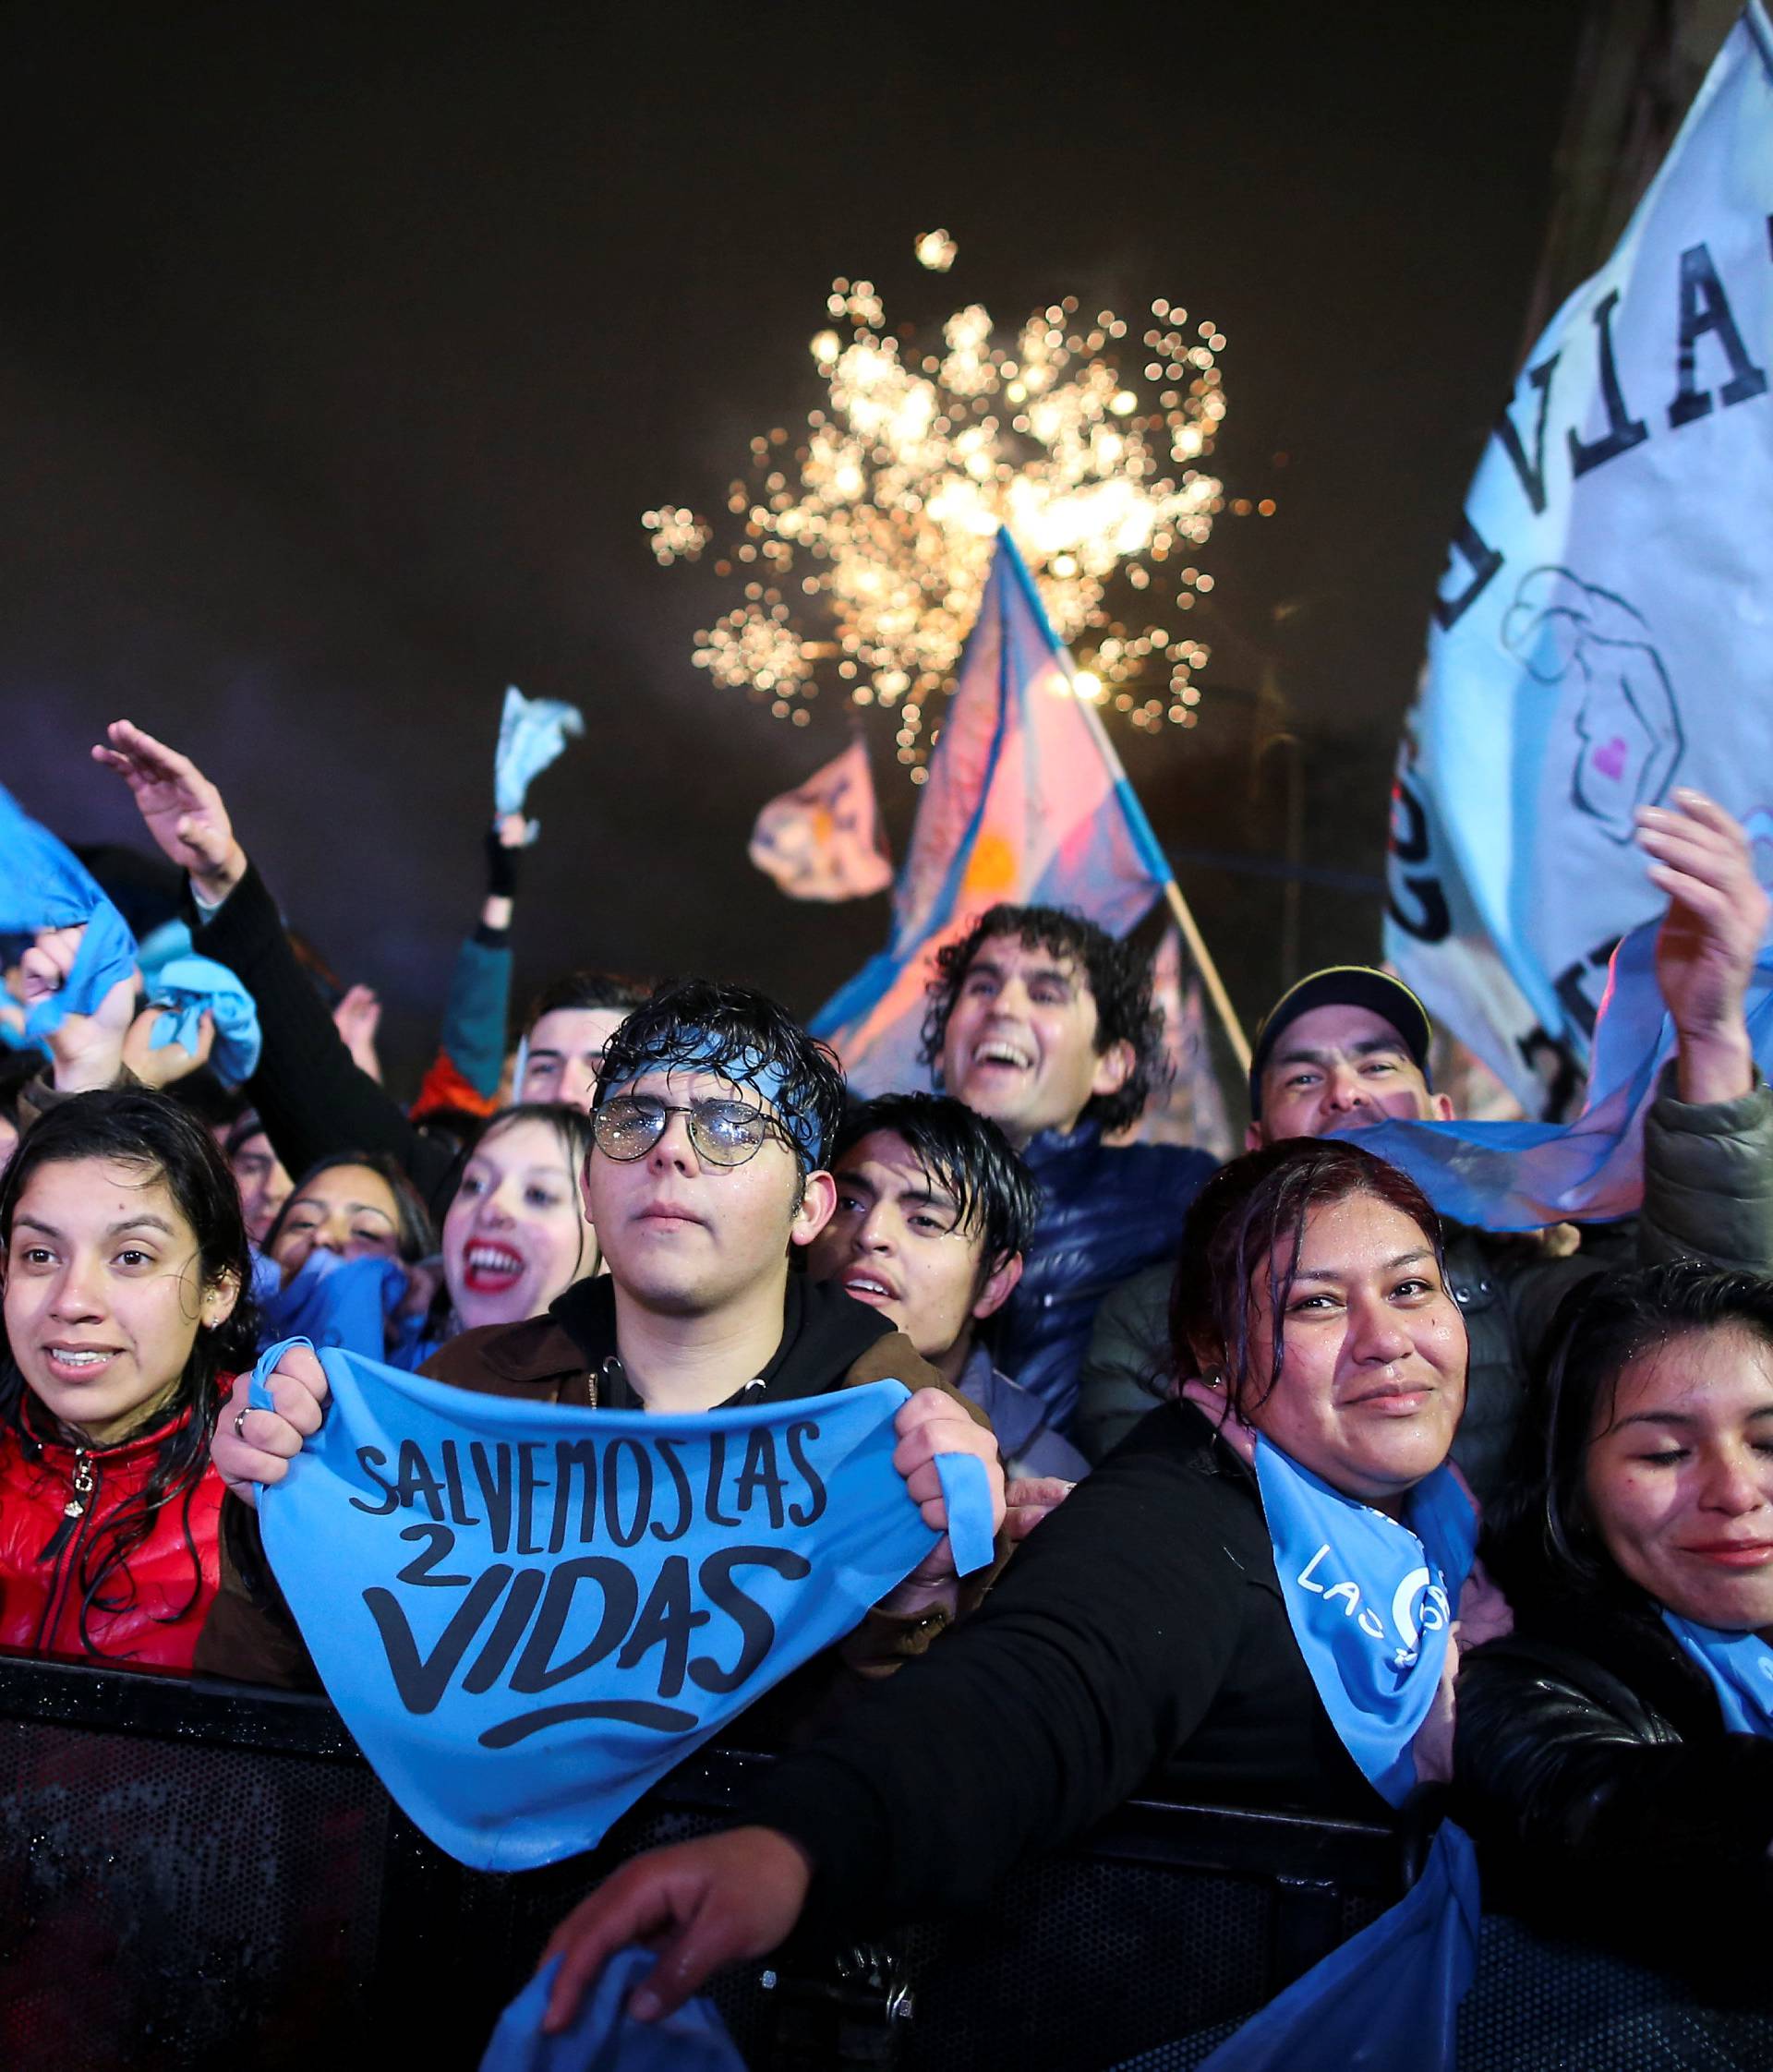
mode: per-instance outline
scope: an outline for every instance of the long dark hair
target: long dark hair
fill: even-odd
[[[155,1422],[164,1428],[144,1487],[113,1513],[83,1550],[77,1583],[81,1595],[79,1630],[82,1645],[95,1654],[87,1621],[93,1610],[115,1615],[134,1601],[127,1558],[150,1533],[162,1508],[176,1502],[192,1576],[190,1596],[164,1622],[175,1623],[189,1612],[202,1587],[201,1560],[190,1523],[192,1502],[209,1464],[210,1442],[221,1406],[223,1379],[252,1366],[258,1335],[258,1315],[250,1296],[252,1262],[236,1185],[211,1133],[187,1108],[161,1094],[139,1089],[111,1089],[81,1093],[50,1109],[28,1131],[0,1180],[0,1245],[9,1251],[14,1218],[21,1197],[38,1169],[52,1164],[106,1159],[138,1168],[165,1187],[197,1238],[199,1265],[205,1288],[230,1282],[239,1291],[231,1315],[214,1327],[200,1327],[174,1396]],[[43,1435],[32,1426],[31,1404],[36,1401],[7,1343],[0,1376],[0,1426],[14,1432],[26,1454],[40,1457]]]
[[[267,1232],[261,1250],[272,1257],[286,1222],[307,1186],[323,1172],[353,1165],[372,1171],[387,1184],[396,1202],[396,1251],[402,1263],[413,1264],[435,1255],[439,1240],[429,1211],[412,1179],[390,1153],[347,1150],[329,1154],[312,1162],[293,1187]]]
[[[1567,1295],[1557,1314],[1542,1374],[1529,1399],[1533,1409],[1518,1435],[1506,1492],[1486,1520],[1504,1587],[1541,1585],[1582,1595],[1622,1581],[1595,1528],[1586,1493],[1587,1453],[1596,1428],[1612,1422],[1619,1379],[1631,1364],[1670,1341],[1732,1327],[1773,1349],[1773,1279],[1686,1259],[1597,1276]]]
[[[1266,1401],[1280,1378],[1284,1357],[1284,1319],[1310,1211],[1358,1195],[1371,1196],[1409,1216],[1430,1240],[1439,1262],[1444,1254],[1439,1217],[1418,1187],[1403,1172],[1345,1140],[1293,1138],[1244,1155],[1222,1167],[1200,1189],[1186,1219],[1169,1311],[1174,1379],[1191,1379],[1202,1372],[1196,1346],[1216,1347],[1230,1403],[1246,1419]],[[1250,1326],[1259,1274],[1266,1262],[1272,1328],[1272,1365],[1266,1376],[1252,1375]]]

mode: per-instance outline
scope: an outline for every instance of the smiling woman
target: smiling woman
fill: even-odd
[[[581,1199],[580,1177],[592,1145],[589,1125],[580,1110],[561,1104],[527,1103],[496,1115],[476,1143],[443,1224],[442,1255],[454,1330],[464,1331],[540,1317],[572,1283],[597,1271],[598,1247]]]
[[[132,1090],[85,1093],[58,1106],[33,1126],[0,1183],[0,1242],[5,1247],[6,1368],[0,1375],[0,1642],[35,1651],[187,1667],[217,1584],[217,1514],[223,1488],[208,1464],[209,1440],[228,1380],[253,1358],[247,1236],[235,1185],[210,1134],[180,1108],[156,1095]]]

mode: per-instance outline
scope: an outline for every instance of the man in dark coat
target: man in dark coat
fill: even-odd
[[[1097,1306],[1110,1288],[1152,1261],[1173,1258],[1187,1208],[1216,1162],[1190,1148],[1146,1145],[1114,1148],[1104,1138],[1136,1121],[1151,1091],[1160,1057],[1161,1016],[1152,1005],[1149,959],[1076,913],[1057,909],[1002,904],[986,910],[965,937],[939,951],[923,1031],[923,1054],[945,1090],[997,1124],[1042,1188],[1042,1206],[1022,1277],[996,1320],[992,1348],[996,1364],[1041,1401],[1050,1428],[1065,1434],[1076,1403],[1079,1370]]]

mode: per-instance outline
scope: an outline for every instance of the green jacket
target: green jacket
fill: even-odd
[[[1721,1267],[1773,1273],[1773,1094],[1763,1085],[1734,1102],[1689,1105],[1673,1097],[1671,1067],[1646,1121],[1645,1205],[1635,1220],[1583,1228],[1578,1247],[1564,1257],[1538,1235],[1496,1235],[1455,1223],[1445,1228],[1448,1284],[1465,1316],[1470,1342],[1467,1403],[1453,1454],[1482,1500],[1499,1490],[1527,1380],[1563,1295],[1584,1280],[1612,1268],[1697,1256]],[[1072,1440],[1093,1463],[1102,1459],[1165,1391],[1169,1369],[1167,1311],[1172,1268],[1159,1265],[1134,1277],[1106,1296],[1098,1312],[1081,1379]]]

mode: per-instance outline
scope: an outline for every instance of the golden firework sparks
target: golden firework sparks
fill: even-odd
[[[1077,693],[1147,729],[1196,724],[1207,645],[1184,634],[1188,613],[1213,581],[1197,563],[1226,496],[1205,465],[1226,407],[1218,362],[1227,341],[1215,325],[1160,298],[1140,332],[1109,309],[1086,319],[1072,296],[1031,315],[1013,337],[1000,340],[983,306],[955,310],[927,351],[886,329],[884,305],[871,282],[838,280],[809,351],[826,394],[795,440],[782,427],[752,440],[749,474],[731,485],[714,572],[741,584],[741,599],[696,640],[694,660],[718,682],[766,701],[774,716],[803,726],[822,688],[895,713],[897,755],[919,782],[966,635],[976,613],[998,525],[1009,526],[1057,632],[1078,654]],[[698,559],[717,528],[678,506],[645,514],[659,562]],[[917,239],[920,262],[944,271],[956,255],[952,238],[938,230]]]

